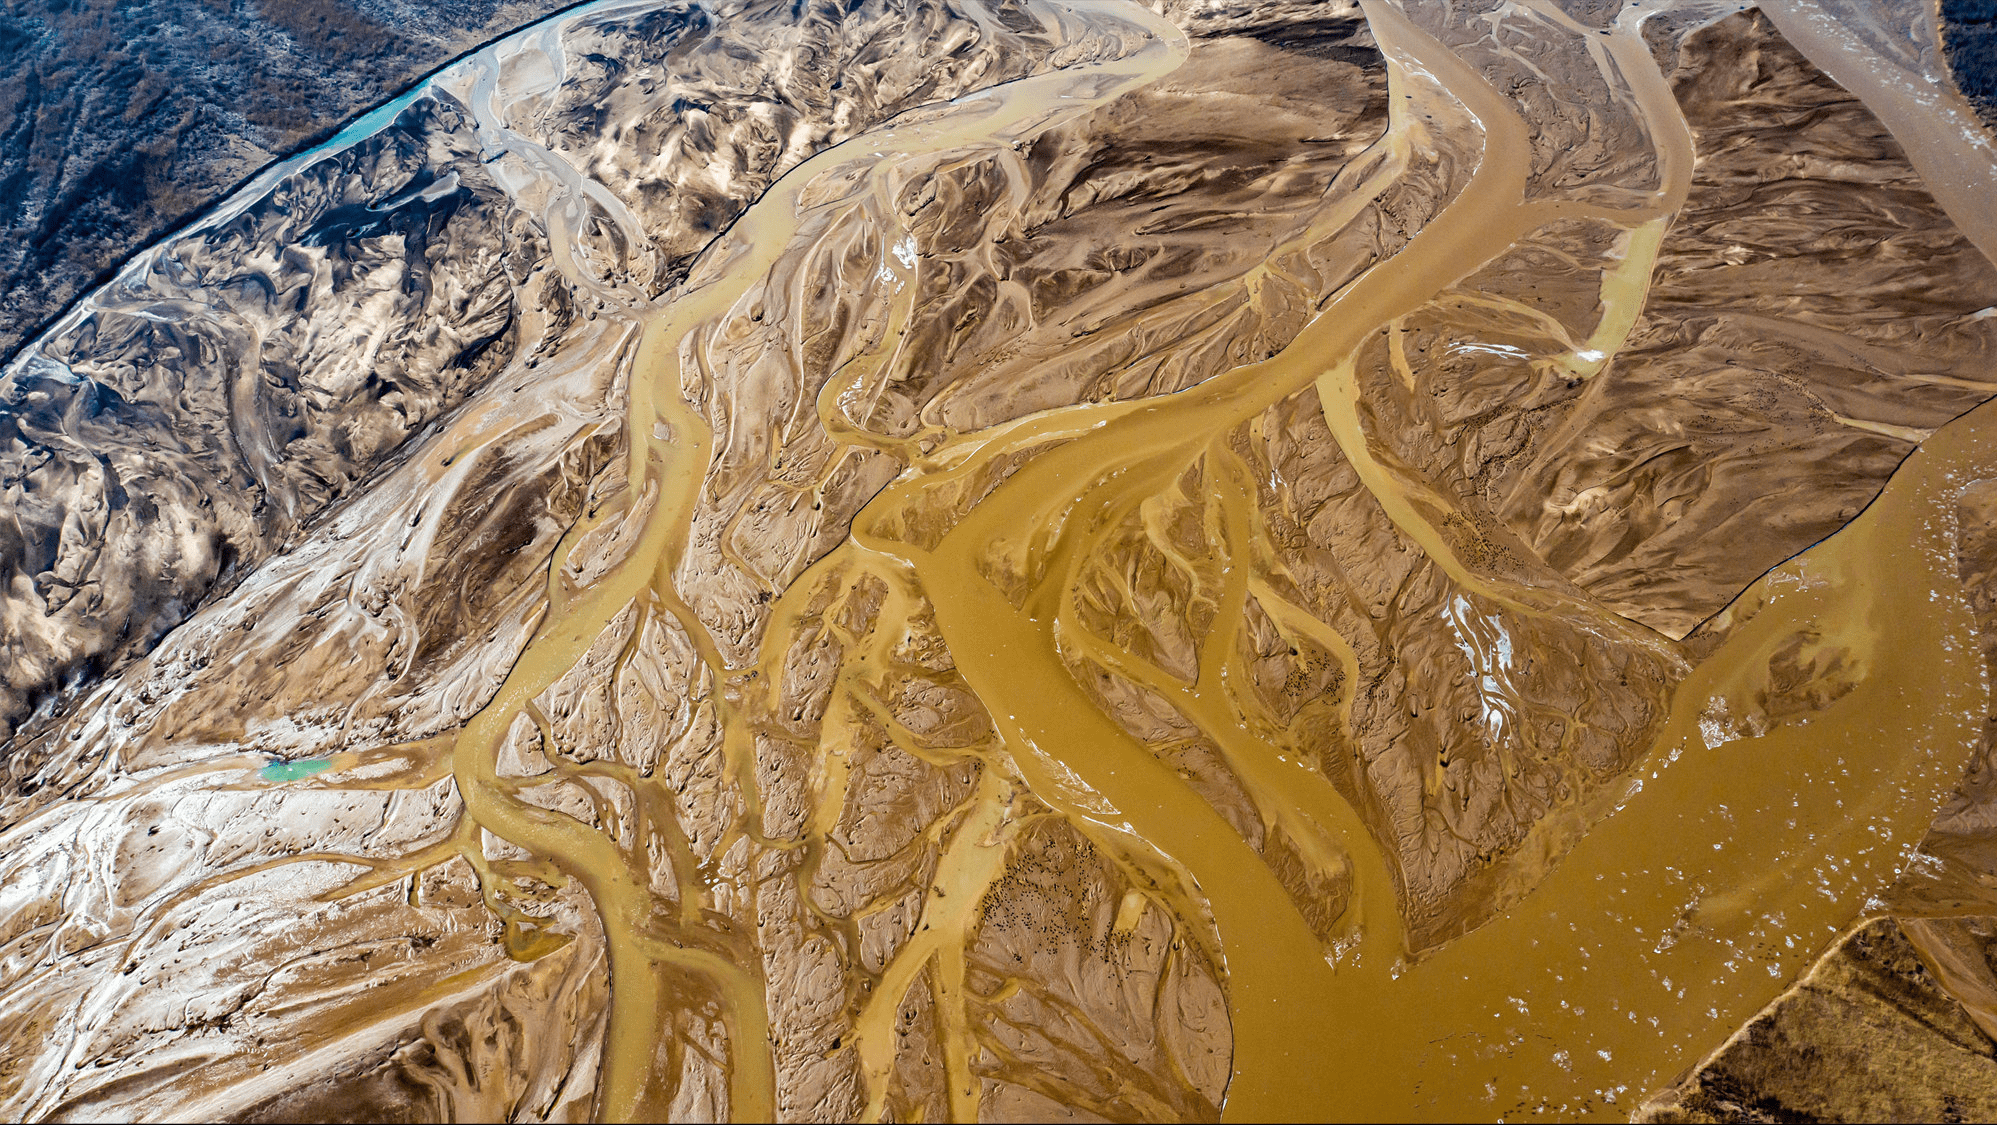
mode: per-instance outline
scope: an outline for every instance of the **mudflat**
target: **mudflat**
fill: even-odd
[[[1997,443],[1997,219],[1989,136],[1945,69],[1935,20],[1904,28],[1863,0],[1244,4],[1102,0],[811,5],[598,0],[502,37],[249,183],[87,295],[0,374],[7,583],[1,591],[0,1108],[19,1118],[1265,1120],[1723,1116],[1757,1106],[1866,1117],[1997,1103],[1991,753]],[[1894,1073],[1807,1071],[1891,1032]]]

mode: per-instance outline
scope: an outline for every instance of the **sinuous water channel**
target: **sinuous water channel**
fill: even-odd
[[[1208,905],[1227,974],[1236,1051],[1227,1109],[1237,1120],[1310,1119],[1332,1104],[1353,1116],[1392,1117],[1408,1109],[1407,1066],[1425,1062],[1421,1110],[1442,1117],[1484,1108],[1492,1081],[1572,1112],[1665,1076],[1775,992],[1798,934],[1810,953],[1851,913],[1851,896],[1883,881],[1962,762],[1985,690],[1960,600],[1930,595],[1953,584],[1938,537],[1948,517],[1948,482],[1990,455],[1972,419],[1903,474],[1890,497],[1839,538],[1791,564],[1748,597],[1756,615],[1681,688],[1681,705],[1621,806],[1520,908],[1416,967],[1398,964],[1390,879],[1356,819],[1330,787],[1240,730],[1224,694],[1229,636],[1216,628],[1185,709],[1326,862],[1353,863],[1362,942],[1333,966],[1265,866],[1199,796],[1161,767],[1078,690],[1061,656],[1063,606],[1094,535],[1196,467],[1233,509],[1224,532],[1230,598],[1238,604],[1253,574],[1256,535],[1224,437],[1276,401],[1316,383],[1349,457],[1370,460],[1340,355],[1569,207],[1525,204],[1523,122],[1476,74],[1383,3],[1367,9],[1375,34],[1402,68],[1422,67],[1486,128],[1483,162],[1464,191],[1403,250],[1340,293],[1283,352],[1160,402],[1051,411],[993,433],[948,438],[856,518],[855,547],[817,565],[849,567],[930,598],[957,662],[994,715],[1027,785],[1148,876],[1156,893]],[[999,144],[1169,73],[1186,49],[1175,27],[1146,19],[1153,43],[1125,60],[1017,83],[867,139],[893,156],[831,150],[794,170],[738,223],[692,290],[646,326],[631,384],[632,478],[658,493],[629,557],[548,619],[499,695],[459,738],[456,768],[475,820],[584,879],[604,916],[613,950],[613,1041],[649,1050],[660,965],[705,972],[724,982],[738,1044],[762,1038],[757,981],[714,953],[649,940],[642,886],[596,832],[504,801],[490,768],[499,738],[523,706],[567,670],[638,591],[648,586],[692,631],[701,628],[672,590],[671,573],[711,432],[681,398],[680,356],[762,276],[810,218],[798,197],[817,176],[857,181],[835,208],[933,155],[972,143]],[[1875,676],[1803,743],[1777,734],[1708,747],[1698,742],[1694,708],[1753,672],[1760,647],[1808,622],[1854,644],[1868,665],[1912,674]],[[1690,175],[1691,141],[1639,38],[1640,15],[1626,16],[1609,41],[1657,139],[1664,182],[1653,208],[1611,216],[1635,228],[1669,215]],[[1069,438],[983,498],[930,550],[881,530],[935,489],[1013,451]],[[944,864],[964,901],[997,871],[974,810]],[[735,1103],[751,1119],[772,1106],[768,1062],[750,1049],[734,1056]],[[1015,605],[980,570],[999,551],[1023,556],[1038,580]],[[1388,475],[1366,480],[1408,533],[1449,557]],[[614,1054],[607,1106],[638,1108],[644,1061]],[[1556,1048],[1484,1031],[1517,1010]],[[930,932],[946,982],[965,919]],[[1080,17],[1144,19],[1125,5],[1072,5]],[[969,1075],[964,1046],[953,1043],[952,1075]],[[786,614],[780,603],[768,637],[782,638]],[[709,656],[718,678],[741,674]]]
[[[802,988],[770,951],[777,901],[831,931],[851,925],[814,887],[844,855],[845,812],[871,782],[858,746],[872,738],[961,781],[921,834],[931,847],[902,937],[844,1000],[859,1117],[880,1120],[901,1088],[912,989],[926,989],[950,1117],[976,1119],[992,1058],[989,981],[967,960],[1035,823],[1065,823],[1126,885],[1107,942],[1163,931],[1178,962],[1211,964],[1225,994],[1225,1120],[1463,1119],[1541,1110],[1565,1117],[1616,1116],[1691,1064],[1793,981],[1895,875],[1977,747],[1990,691],[1955,556],[1963,491],[1997,472],[1997,414],[1981,406],[1928,436],[1848,525],[1752,582],[1688,641],[1613,611],[1571,582],[1518,578],[1494,533],[1465,532],[1457,501],[1381,434],[1377,354],[1413,388],[1404,341],[1421,315],[1465,304],[1464,283],[1550,227],[1596,225],[1598,309],[1533,369],[1575,388],[1613,379],[1693,180],[1695,139],[1645,26],[1701,5],[1643,0],[1595,28],[1540,0],[1513,0],[1478,18],[1527,20],[1593,67],[1649,147],[1617,190],[1554,192],[1539,181],[1533,123],[1419,11],[1363,0],[1363,19],[1387,66],[1386,120],[1242,282],[1247,309],[1306,306],[1278,344],[1163,394],[1103,394],[972,425],[891,416],[891,383],[944,361],[920,335],[937,227],[910,198],[964,169],[1000,168],[981,207],[989,230],[1028,206],[1032,147],[1147,89],[1164,89],[1197,50],[1177,23],[1123,0],[1036,0],[1023,9],[1056,46],[1036,71],[900,112],[783,169],[668,285],[641,278],[624,250],[648,238],[628,199],[508,123],[565,82],[563,33],[654,6],[623,0],[571,11],[432,80],[468,105],[496,178],[545,222],[549,261],[589,303],[537,378],[581,380],[570,398],[603,410],[593,482],[534,577],[537,611],[495,685],[434,734],[253,769],[244,754],[102,767],[104,808],[205,779],[250,791],[455,793],[463,818],[418,848],[376,857],[320,845],[168,887],[176,904],[302,862],[342,871],[320,902],[395,891],[417,907],[425,871],[463,860],[515,963],[565,958],[600,933],[607,986],[593,1112],[609,1120],[655,1120],[682,1109],[698,1054],[726,1077],[707,1105],[741,1121],[786,1115],[783,994]],[[1621,654],[1606,676],[1652,676],[1668,699],[1610,782],[1560,802],[1570,832],[1529,834],[1487,917],[1418,948],[1402,912],[1410,884],[1367,789],[1364,761],[1309,754],[1256,694],[1251,613],[1295,653],[1321,652],[1334,739],[1357,747],[1368,638],[1311,607],[1271,513],[1281,470],[1258,458],[1274,409],[1302,401],[1400,553],[1425,556],[1448,591],[1441,614],[1494,701],[1464,721],[1502,744],[1526,720],[1505,701],[1520,622]],[[554,752],[591,676],[625,692],[658,637],[684,638],[684,692],[715,746],[719,819],[691,816],[684,770]],[[521,433],[585,431],[586,405],[549,407],[512,368],[491,395],[448,417],[391,479],[410,490],[461,488]],[[1105,699],[1110,681],[1157,701],[1234,777],[1269,837],[1285,840],[1337,916],[1315,921],[1259,843]],[[1188,577],[1189,669],[1100,628],[1101,561],[1137,541]],[[1312,255],[1358,228],[1419,167],[1448,185],[1406,238],[1318,292]],[[1840,657],[1851,686],[1802,721],[1730,726],[1770,689],[1771,660],[1801,638]],[[883,686],[926,660],[967,687],[991,734],[943,746],[897,715]],[[731,556],[732,528],[776,512],[834,540],[772,569]],[[805,746],[809,797],[795,810],[768,796],[773,739]],[[245,201],[388,124],[422,89],[250,186]],[[837,640],[809,737],[797,736],[800,650]],[[739,629],[703,580],[725,562],[767,577]],[[828,285],[864,291],[865,312],[835,347],[812,294]],[[720,524],[711,517],[745,463],[779,485]],[[585,894],[594,931],[558,919],[564,887]],[[1122,1079],[1131,1104],[1174,1113],[1169,1096]],[[59,806],[8,829],[17,841],[52,832]],[[688,1046],[687,1011],[711,1014],[705,1045]],[[827,496],[863,494],[842,532]],[[220,230],[247,204],[236,201],[193,231]],[[948,661],[919,655],[929,629]],[[523,772],[522,744],[546,751]]]

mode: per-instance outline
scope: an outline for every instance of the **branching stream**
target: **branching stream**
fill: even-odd
[[[596,972],[580,950],[600,939],[607,992],[593,1111],[607,1120],[656,1120],[693,1107],[747,1121],[794,1115],[803,1057],[855,1059],[849,1109],[868,1121],[907,1113],[907,1059],[926,1034],[949,1117],[976,1120],[998,1074],[1058,1099],[1070,1093],[1004,1015],[1058,971],[1023,957],[1010,977],[977,952],[1021,861],[1057,825],[1100,862],[1114,914],[1091,948],[1160,1014],[1209,973],[1225,993],[1226,1026],[1189,1037],[1225,1058],[1225,1095],[1208,1102],[1193,1055],[1158,1048],[1167,1065],[1100,1064],[1095,1108],[1172,1119],[1292,1120],[1621,1115],[1768,1003],[1891,881],[1977,746],[1990,694],[1956,560],[1959,497],[1997,470],[1997,415],[1984,406],[1933,433],[1847,527],[1756,580],[1689,642],[1630,619],[1473,518],[1461,489],[1411,462],[1420,439],[1383,431],[1389,412],[1433,412],[1412,325],[1465,310],[1527,325],[1546,345],[1519,362],[1541,388],[1614,380],[1693,182],[1695,136],[1645,31],[1652,18],[1718,18],[1729,5],[1646,0],[1593,27],[1548,0],[1512,0],[1480,15],[1364,0],[1363,18],[1387,65],[1385,127],[1341,161],[1250,265],[1127,297],[1130,339],[1172,336],[1153,388],[997,411],[959,384],[911,407],[906,388],[954,367],[961,340],[1040,300],[1015,281],[978,289],[1016,239],[1086,203],[1037,200],[1051,150],[1140,95],[1168,97],[1202,50],[1177,23],[1122,0],[1036,0],[1001,13],[968,6],[960,35],[1044,37],[1048,64],[962,95],[918,104],[790,164],[672,280],[636,266],[647,214],[592,174],[585,149],[514,129],[574,76],[560,21],[436,81],[462,98],[507,197],[539,218],[551,263],[576,296],[573,345],[542,377],[594,383],[600,416],[517,389],[450,416],[397,471],[411,489],[462,489],[509,444],[544,429],[592,453],[572,519],[548,539],[523,645],[463,717],[425,736],[264,769],[258,783],[323,793],[456,794],[462,813],[419,846],[383,856],[321,845],[170,885],[111,947],[139,951],[178,905],[296,864],[342,871],[317,902],[361,902],[390,891],[418,910],[427,876],[462,861],[514,962]],[[1310,427],[1387,556],[1419,559],[1435,599],[1422,624],[1465,654],[1463,730],[1490,755],[1493,788],[1519,780],[1549,712],[1521,683],[1565,657],[1528,648],[1527,629],[1651,711],[1626,725],[1623,763],[1499,846],[1457,833],[1493,864],[1487,910],[1438,939],[1415,933],[1411,829],[1382,796],[1361,725],[1400,707],[1376,656],[1402,626],[1352,593],[1336,615],[1282,520],[1305,489],[1275,450],[1282,427]],[[1544,131],[1476,60],[1482,50],[1526,68],[1585,67],[1646,145],[1611,184],[1548,188]],[[1581,326],[1469,281],[1553,229],[1602,231],[1578,265],[1599,298]],[[1739,725],[1799,637],[1840,655],[1855,684],[1799,722]],[[874,799],[873,761],[893,752],[931,789],[877,876],[861,875],[851,810]],[[237,755],[157,771],[90,799],[125,802],[244,769]],[[1269,660],[1318,676],[1311,713],[1271,704]],[[1074,1004],[1060,1018],[1110,1060],[1135,1033]],[[572,730],[594,706],[612,743],[670,742],[646,759],[583,747]],[[1421,785],[1438,806],[1459,784],[1446,748]],[[997,346],[992,367],[1027,387],[1032,363]],[[1836,424],[1889,437],[1927,431],[1833,414]],[[1204,787],[1215,775],[1244,795],[1239,816]],[[932,326],[957,298],[971,305],[938,344]],[[589,9],[591,20],[646,14],[637,0]],[[857,907],[837,883],[880,880]],[[1210,777],[1167,755],[1209,753]],[[1341,273],[1333,250],[1373,239]],[[1207,335],[1226,359],[1195,370]],[[60,811],[8,830],[27,841]]]

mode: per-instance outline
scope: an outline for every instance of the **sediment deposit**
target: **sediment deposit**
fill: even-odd
[[[1895,131],[1927,86],[1833,79],[1868,33],[1860,0],[1811,0],[1816,38],[1786,38],[1805,0],[1760,12],[1713,0],[1441,4],[871,0],[853,6],[603,0],[505,38],[265,177],[126,267],[0,375],[10,570],[0,613],[6,770],[0,909],[0,1107],[15,1117],[892,1119],[1624,1116],[1717,1050],[1680,1101],[1744,1071],[1728,1037],[1844,980],[1821,955],[1924,959],[1955,1025],[1997,1028],[1997,983],[1982,955],[1991,706],[1997,294],[1986,164],[1937,187],[1925,171],[1989,140]],[[1888,60],[1940,82],[1934,49]]]

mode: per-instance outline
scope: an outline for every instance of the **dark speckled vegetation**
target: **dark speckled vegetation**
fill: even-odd
[[[1958,86],[1976,107],[1987,123],[1997,127],[1997,0],[1940,0],[1940,14],[1945,54]]]
[[[11,0],[0,8],[0,361],[4,361],[75,297],[105,279],[130,254],[150,243],[264,165],[324,138],[344,120],[398,92],[441,63],[497,35],[569,5],[573,0],[111,0]]]

